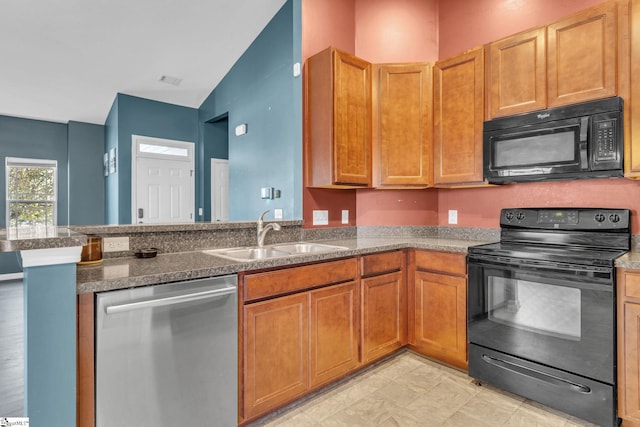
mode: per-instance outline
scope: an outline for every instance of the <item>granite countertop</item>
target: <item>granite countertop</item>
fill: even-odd
[[[86,235],[75,232],[65,227],[37,227],[32,229],[15,231],[4,229],[0,230],[0,252],[10,252],[28,250],[56,248],[82,246],[86,244]]]
[[[485,243],[487,241],[459,240],[442,238],[414,237],[393,238],[389,237],[367,237],[342,240],[326,240],[314,242],[346,247],[348,249],[309,254],[300,254],[263,260],[246,262],[237,262],[206,254],[200,251],[160,254],[154,258],[135,258],[131,257],[107,259],[97,265],[77,266],[77,293],[105,291],[230,274],[246,271],[306,263],[398,249],[411,248],[466,253],[469,246]]]
[[[640,270],[640,248],[632,248],[632,250],[626,254],[616,259],[615,264],[616,267],[632,269],[636,269]]]

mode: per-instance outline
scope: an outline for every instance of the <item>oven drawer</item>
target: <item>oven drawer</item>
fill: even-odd
[[[476,345],[469,344],[469,376],[497,387],[563,411],[602,426],[617,426],[616,420],[614,392],[614,386],[602,383],[546,366],[535,363]]]

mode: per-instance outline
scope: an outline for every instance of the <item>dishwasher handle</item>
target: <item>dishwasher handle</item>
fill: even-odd
[[[167,297],[150,299],[123,304],[113,305],[105,307],[105,311],[107,315],[129,311],[167,306],[181,303],[190,302],[233,294],[237,292],[237,288],[233,286],[223,288]]]

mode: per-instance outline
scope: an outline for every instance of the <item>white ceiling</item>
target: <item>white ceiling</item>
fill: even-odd
[[[0,115],[4,115],[61,122],[76,121],[103,124],[117,92],[190,107],[198,108],[237,60],[285,2],[280,0],[0,0]],[[163,74],[184,79],[178,87],[157,81]]]

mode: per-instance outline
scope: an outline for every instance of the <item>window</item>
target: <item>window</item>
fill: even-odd
[[[56,213],[57,209],[57,161],[49,160],[14,158],[7,157],[5,165],[6,169],[6,227],[12,234],[41,227],[45,229],[54,227],[57,223]]]

